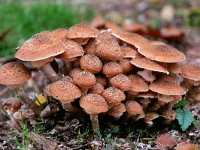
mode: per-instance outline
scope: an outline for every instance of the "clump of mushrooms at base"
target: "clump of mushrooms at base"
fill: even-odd
[[[101,124],[98,119],[99,115],[112,117],[116,121],[123,117],[127,120],[129,119],[138,120],[142,120],[149,126],[154,125],[153,121],[161,115],[169,121],[175,120],[176,115],[172,108],[174,104],[186,96],[193,95],[189,100],[193,102],[200,102],[200,67],[194,65],[181,63],[186,60],[186,56],[180,51],[169,45],[159,41],[152,41],[142,36],[135,33],[125,32],[122,28],[102,29],[101,30],[84,23],[80,23],[67,29],[59,29],[52,31],[43,31],[33,36],[18,47],[15,56],[20,61],[4,64],[0,69],[0,84],[6,85],[17,92],[19,97],[20,103],[24,105],[33,112],[36,116],[47,117],[60,109],[76,114],[86,115],[90,116],[94,133],[98,129]],[[41,110],[35,103],[23,90],[22,86],[27,80],[31,78],[31,72],[28,67],[22,63],[27,62],[42,73],[48,83],[42,90],[48,102],[52,99],[60,103],[62,108],[54,108],[48,103],[45,109]],[[3,103],[5,111],[11,115],[14,120],[13,113],[17,112],[16,108],[12,108],[9,99],[9,108],[7,103]],[[60,66],[56,69],[51,66],[52,61]],[[59,65],[61,61],[65,65]],[[19,103],[17,108],[20,109]]]

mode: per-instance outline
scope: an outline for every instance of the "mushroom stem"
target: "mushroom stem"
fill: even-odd
[[[40,114],[40,109],[39,111],[38,105],[37,107],[33,100],[29,98],[29,97],[25,92],[22,87],[15,89],[19,98],[21,99],[23,103],[27,105],[27,107],[31,109],[36,115]]]
[[[92,114],[90,114],[90,119],[92,123],[92,128],[94,133],[96,133],[97,130],[99,130],[99,124],[98,115]]]
[[[76,107],[71,105],[73,104],[70,103],[65,103],[67,104],[62,104],[64,109],[67,111],[72,112],[76,112],[80,110]]]
[[[20,125],[13,117],[13,112],[10,110],[6,110],[6,112],[9,116],[12,123],[17,130],[21,130],[21,126]]]
[[[54,70],[49,63],[45,65],[40,68],[40,69],[51,82],[55,82],[55,81],[59,80],[59,76],[58,75]]]

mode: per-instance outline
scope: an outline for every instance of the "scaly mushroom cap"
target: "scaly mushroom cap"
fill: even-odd
[[[115,61],[120,60],[122,58],[123,54],[120,47],[118,43],[113,41],[109,42],[105,41],[106,42],[101,42],[97,44],[95,51],[95,54],[101,58],[108,60]]]
[[[123,91],[127,91],[131,89],[132,85],[132,83],[130,79],[125,75],[121,74],[119,74],[115,76],[110,79],[110,84],[115,87],[118,88]]]
[[[4,65],[0,67],[0,84],[11,85],[23,84],[25,82],[31,78],[31,71],[24,65],[18,62],[10,62],[6,64],[4,64]]]
[[[75,75],[76,77],[76,74],[81,72],[84,71],[80,68],[73,68],[71,71],[70,69],[69,76],[73,78]]]
[[[141,54],[136,51],[138,50],[136,50],[132,47],[127,45],[123,45],[122,47],[121,45],[121,49],[123,53],[123,58],[131,58],[142,57],[142,55]]]
[[[116,105],[120,103],[120,102],[125,100],[126,96],[125,96],[124,92],[123,92],[119,89],[114,87],[110,87],[106,89],[105,89],[102,94],[102,95],[109,104]]]
[[[17,50],[15,57],[21,60],[26,61],[36,61],[46,59],[50,57],[56,56],[64,52],[65,50],[65,48],[64,43],[59,40],[55,40],[54,38],[51,38],[51,32],[47,31],[43,31],[33,36],[28,40],[23,43]]]
[[[137,94],[136,97],[147,98],[157,98],[157,93],[150,91],[146,92],[142,92]]]
[[[126,108],[124,104],[123,103],[119,103],[119,104],[114,106],[108,111],[108,115],[115,117],[113,118],[117,118],[121,117],[126,110]]]
[[[139,35],[140,34],[132,33],[120,30],[112,30],[112,34],[116,37],[123,41],[132,45],[139,49],[141,47],[146,46],[144,45],[149,45],[149,41],[145,38]]]
[[[100,94],[104,91],[104,89],[103,85],[97,82],[95,86],[92,87],[89,91],[89,93]]]
[[[56,40],[63,40],[67,38],[67,29],[63,28],[60,28],[52,31],[51,31],[50,35],[51,33],[51,38],[55,39]]]
[[[96,40],[94,39],[90,39],[88,43],[86,44],[84,48],[85,54],[91,54],[91,55],[95,54],[96,44],[97,46]]]
[[[147,92],[149,90],[148,85],[144,80],[145,79],[143,79],[137,75],[129,75],[128,77],[131,81],[132,84],[131,91],[138,92]]]
[[[149,58],[142,57],[140,58],[135,58],[130,61],[131,63],[132,64],[140,68],[142,68],[153,71],[167,73],[165,74],[169,74],[169,72],[167,70],[167,68],[156,62],[148,59]]]
[[[40,68],[46,64],[47,64],[53,61],[54,59],[55,58],[51,57],[43,60],[35,61],[31,61],[31,65],[36,68]]]
[[[103,65],[101,61],[97,56],[88,54],[83,56],[82,56],[80,60],[80,67],[83,69],[92,73],[99,73],[101,70]]]
[[[179,85],[175,82],[174,81],[165,79],[165,81],[163,78],[159,78],[161,79],[156,80],[151,84],[149,85],[149,89],[160,94],[167,95],[182,95],[186,94],[186,90]]]
[[[88,94],[84,95],[82,98],[81,96],[80,102],[80,106],[89,114],[93,114],[95,115],[103,112],[107,112],[108,110],[108,105],[106,101],[101,95],[97,94]]]
[[[186,58],[186,56],[181,52],[175,48],[169,45],[165,44],[160,44],[162,45],[147,45],[145,48],[145,46],[142,48],[137,51],[146,57],[152,60],[154,60],[160,62],[173,63],[177,62],[181,62],[185,60]]]
[[[134,71],[134,66],[131,64],[129,59],[121,59],[119,62],[119,63],[123,70],[123,73],[126,74],[132,71],[133,69]]]
[[[61,79],[61,80],[54,82],[46,86],[44,90],[47,95],[52,97],[56,99],[61,101],[64,105],[65,104],[69,103],[73,101],[81,96],[81,92],[79,88],[67,79]]]
[[[63,42],[65,45],[65,49],[64,53],[61,54],[57,57],[65,59],[70,59],[82,56],[84,55],[84,51],[80,44],[77,43],[77,42],[70,40],[66,39],[68,40],[64,40]]]
[[[123,72],[123,70],[121,66],[116,62],[109,62],[107,63],[103,66],[102,73],[106,75],[106,77],[108,77],[109,78],[119,74],[122,74]]]
[[[143,110],[142,106],[137,102],[134,100],[130,100],[126,102],[125,105],[126,109],[129,115],[130,114],[132,116],[134,116],[139,115],[144,113]]]
[[[178,63],[170,63],[166,65],[168,66],[167,67],[168,71],[174,74],[178,74],[182,73],[182,65]]]
[[[21,105],[20,100],[19,98],[11,97],[9,98],[5,101],[3,102],[2,106],[3,110],[7,111],[5,110],[12,110],[10,111],[15,112],[19,110]]]
[[[98,35],[96,39],[97,41],[97,43],[104,42],[112,42],[117,43],[118,41],[119,40],[112,35],[110,30],[105,30],[107,31],[102,31],[101,34]]]
[[[67,34],[68,38],[72,39],[77,38],[96,38],[98,36],[99,32],[98,30],[93,27],[89,25],[84,23],[79,23],[81,24],[77,24],[69,28]]]
[[[82,71],[80,72],[79,72],[73,76],[72,75],[73,83],[75,84],[82,88],[89,88],[93,87],[96,83],[96,79],[94,75],[94,74],[91,73],[86,71]]]
[[[184,65],[182,69],[182,76],[185,78],[195,81],[200,81],[200,67],[196,65],[186,64],[188,65]]]

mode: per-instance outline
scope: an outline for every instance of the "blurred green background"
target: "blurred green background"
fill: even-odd
[[[29,38],[34,34],[39,32],[43,30],[52,30],[57,28],[61,28],[68,27],[81,21],[82,20],[90,20],[92,17],[92,10],[88,10],[83,12],[79,12],[73,9],[65,3],[44,2],[40,1],[33,2],[11,1],[1,0],[0,3],[0,57],[12,55],[15,51],[15,49],[20,43]]]
[[[15,52],[15,48],[21,43],[29,38],[34,34],[39,32],[43,30],[52,30],[58,28],[68,27],[79,22],[86,21],[91,21],[94,16],[100,14],[105,18],[119,24],[122,24],[128,22],[138,22],[151,25],[154,28],[158,28],[166,24],[173,24],[177,26],[200,26],[200,0],[123,0],[123,2],[119,0],[108,0],[104,1],[100,0],[0,0],[0,57],[3,57],[13,55]]]

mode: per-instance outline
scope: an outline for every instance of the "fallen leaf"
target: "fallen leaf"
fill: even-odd
[[[176,144],[176,140],[172,135],[168,133],[163,133],[165,134],[162,134],[156,139],[155,144],[156,142],[156,147],[160,149],[163,148],[173,148]]]
[[[44,103],[46,102],[46,101],[45,97],[41,94],[40,93],[37,97],[37,101],[36,99],[35,104],[39,106]]]

